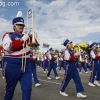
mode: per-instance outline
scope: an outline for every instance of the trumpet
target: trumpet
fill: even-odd
[[[31,9],[30,8],[27,12],[27,26],[30,30],[31,28],[32,35],[32,42],[29,44],[27,45],[31,47],[36,47],[40,45],[35,38],[34,25],[34,21],[33,10]],[[29,23],[31,23],[31,27],[30,29],[29,27]],[[29,20],[30,18],[31,20],[32,21]]]

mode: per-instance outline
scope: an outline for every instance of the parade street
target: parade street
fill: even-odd
[[[46,75],[46,73],[43,73],[43,72],[42,68],[37,67],[37,73],[39,81],[40,81],[41,85],[40,87],[35,87],[34,84],[34,79],[33,81],[33,85],[32,89],[31,100],[82,100],[82,98],[77,98],[76,95],[76,88],[74,82],[73,84],[73,80],[71,80],[71,81],[66,89],[66,91],[65,91],[68,95],[68,97],[61,96],[59,93],[62,80],[63,80],[64,73],[63,72],[59,73],[58,71],[58,73],[61,78],[58,80],[55,79],[53,71],[51,74],[51,78],[52,78],[51,80],[47,80]],[[90,75],[90,72],[86,74],[87,73],[82,72],[81,76],[80,74],[82,82],[82,83],[85,90],[86,91],[82,94],[86,94],[87,96],[88,97],[84,99],[86,100],[100,100],[100,87],[92,87],[88,86],[89,79]],[[20,87],[20,83],[18,83],[16,88],[15,91],[14,95],[13,100],[21,100],[22,93]],[[2,74],[0,70],[0,100],[3,100],[4,83],[4,79],[2,79]]]

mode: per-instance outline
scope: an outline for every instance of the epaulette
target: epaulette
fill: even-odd
[[[13,34],[15,32],[7,32],[3,35],[2,39],[2,41],[5,36],[7,33],[10,37],[10,34]]]

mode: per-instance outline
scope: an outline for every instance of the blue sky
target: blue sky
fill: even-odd
[[[8,6],[2,7],[4,6],[0,5],[0,21],[2,24],[0,24],[0,37],[2,37],[4,33],[8,31],[12,31],[12,20],[16,15],[16,14],[20,9],[23,13],[23,16],[25,20],[25,24],[26,22],[26,13],[28,9],[32,8],[34,11],[34,28],[36,33],[37,33],[39,41],[41,45],[40,48],[42,48],[42,44],[44,43],[48,43],[54,48],[60,49],[64,48],[61,44],[63,40],[67,38],[72,40],[75,43],[83,42],[87,42],[87,44],[90,40],[94,42],[100,42],[100,1],[98,0],[12,0],[12,2],[17,2],[20,4],[16,6]],[[11,0],[0,0],[0,4],[4,1],[7,5],[8,2],[11,2]]]

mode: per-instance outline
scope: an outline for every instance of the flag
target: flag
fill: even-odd
[[[43,47],[45,48],[49,48],[50,45],[46,43],[43,43]]]

